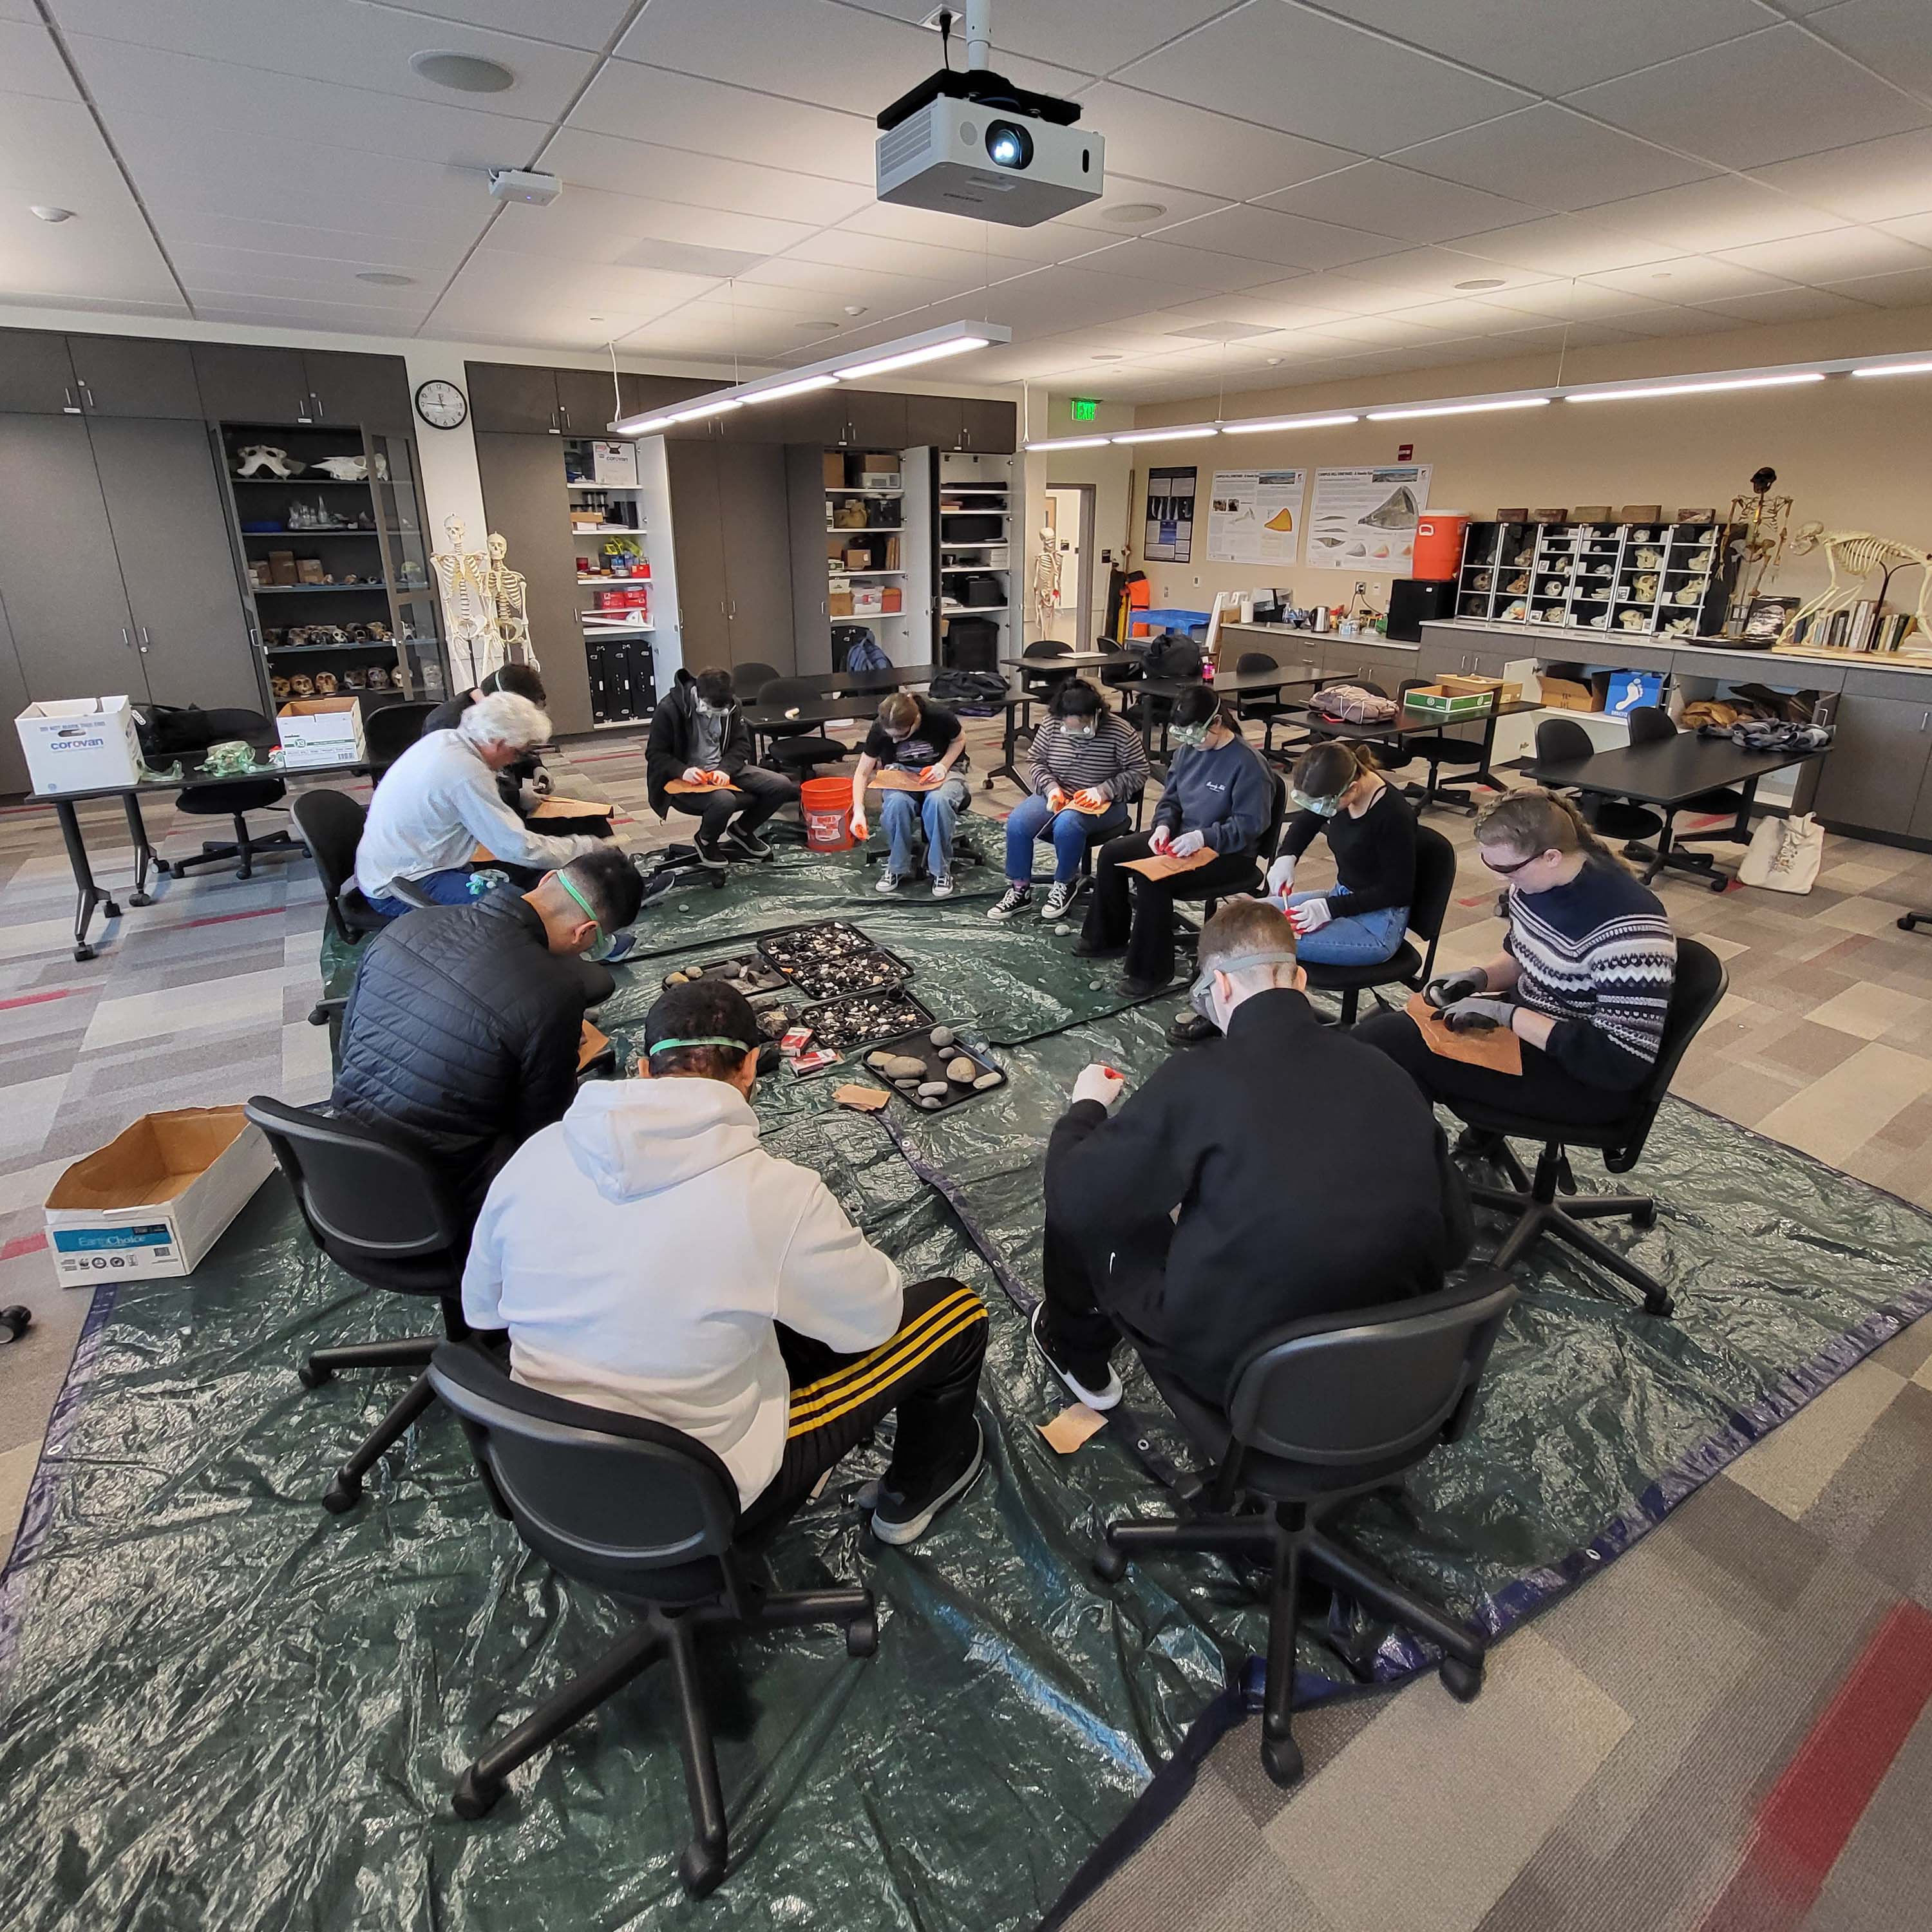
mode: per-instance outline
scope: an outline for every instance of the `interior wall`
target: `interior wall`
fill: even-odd
[[[1106,446],[1064,453],[1034,451],[1025,458],[1026,516],[1023,584],[1030,581],[1048,487],[1092,484],[1096,490],[1094,542],[1087,562],[1092,586],[1091,601],[1096,635],[1105,626],[1108,577],[1129,542],[1129,479],[1133,468],[1132,448]],[[1071,393],[1030,392],[1024,421],[1025,437],[1037,440],[1124,430],[1133,427],[1134,412],[1130,404],[1102,403],[1091,423],[1076,423],[1071,417]],[[1055,629],[1065,642],[1091,642],[1074,639],[1064,624]]]

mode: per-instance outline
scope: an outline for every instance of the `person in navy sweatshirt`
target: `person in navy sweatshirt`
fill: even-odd
[[[1174,970],[1172,908],[1177,888],[1197,898],[1253,880],[1254,856],[1270,826],[1273,779],[1260,757],[1241,737],[1235,716],[1205,684],[1184,693],[1175,700],[1168,734],[1174,749],[1161,801],[1146,832],[1127,834],[1102,846],[1096,856],[1094,890],[1076,952],[1091,958],[1124,957],[1124,991],[1136,998],[1158,990],[1171,981]],[[1124,862],[1163,854],[1184,859],[1207,850],[1216,855],[1209,863],[1166,880],[1154,880],[1124,871]]]

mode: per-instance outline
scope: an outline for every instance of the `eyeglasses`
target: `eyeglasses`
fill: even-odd
[[[1490,856],[1487,850],[1478,845],[1478,855],[1486,868],[1500,877],[1513,877],[1546,855],[1541,852],[1538,852],[1520,861],[1508,864],[1500,863]]]

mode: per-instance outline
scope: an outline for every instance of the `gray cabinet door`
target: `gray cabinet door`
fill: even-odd
[[[156,702],[260,710],[264,698],[227,531],[226,512],[206,426],[202,422],[103,419],[90,423],[88,432],[148,690]]]
[[[966,447],[965,406],[962,398],[913,394],[906,397],[907,419],[905,447],[932,447],[941,451],[957,451]]]
[[[0,596],[0,714],[10,719],[17,717],[30,700],[25,677],[20,668],[6,610],[4,596]],[[31,781],[17,732],[8,730],[0,740],[0,795],[23,793],[30,788]]]
[[[1017,410],[1014,404],[978,398],[965,398],[962,404],[966,448],[979,453],[1014,453],[1017,446]]]
[[[52,332],[0,329],[0,412],[76,413],[80,407],[65,336]]]
[[[613,380],[608,370],[560,368],[553,370],[562,433],[578,437],[604,437],[609,434],[608,424],[619,415],[621,392],[614,394]]]
[[[0,584],[29,698],[40,700],[124,694],[141,701],[148,698],[86,422],[79,416],[0,416]]]
[[[668,377],[620,371],[618,380],[621,416],[637,416],[664,409],[674,403],[688,400],[719,386],[716,382],[698,379]]]
[[[190,344],[182,341],[110,336],[70,335],[67,341],[81,403],[88,416],[202,421],[203,412]]]
[[[266,426],[300,424],[314,419],[303,352],[296,349],[196,342],[190,352],[202,402],[208,416],[223,421]]]
[[[896,452],[912,446],[908,442],[908,398],[903,394],[853,389],[845,394],[845,443],[862,452]]]
[[[308,388],[315,406],[317,421],[333,426],[365,428],[373,432],[406,434],[410,431],[412,400],[406,362],[399,356],[308,350],[303,352]]]
[[[662,626],[674,617],[680,632],[682,668],[694,673],[704,668],[728,667],[731,661],[724,524],[719,486],[719,444],[710,442],[667,440],[666,451],[677,598],[676,612],[659,612],[657,621]],[[660,688],[665,688],[665,674],[660,674]]]
[[[719,504],[728,507],[730,538],[725,554],[731,662],[766,662],[787,676],[796,668],[789,512],[784,448],[779,445],[722,443],[716,448]]]
[[[1848,695],[1839,699],[1834,743],[1822,762],[1811,809],[1828,823],[1898,834],[1910,833],[1932,754],[1932,702]]]
[[[546,368],[472,362],[466,364],[472,424],[478,433],[561,434],[554,372]]]
[[[554,726],[560,734],[586,731],[592,726],[588,664],[579,615],[580,602],[574,562],[578,546],[572,536],[560,444],[546,437],[517,432],[483,432],[476,440],[488,530],[506,538],[507,562],[527,578],[526,603],[532,641],[540,663]]]

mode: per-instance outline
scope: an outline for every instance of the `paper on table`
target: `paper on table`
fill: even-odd
[[[611,818],[617,808],[608,802],[553,797],[543,800],[528,815],[532,819]]]
[[[582,1022],[577,1064],[578,1071],[581,1073],[610,1044],[609,1038],[586,1019]]]
[[[1504,1028],[1459,1033],[1448,1026],[1420,992],[1413,994],[1404,1009],[1418,1026],[1429,1049],[1440,1056],[1516,1076],[1522,1073],[1521,1042],[1514,1030]]]
[[[834,1090],[832,1097],[836,1104],[864,1112],[875,1112],[888,1106],[890,1096],[883,1090],[862,1083],[845,1083]]]
[[[1055,1416],[1048,1424],[1039,1426],[1041,1434],[1057,1453],[1068,1456],[1076,1452],[1086,1441],[1105,1426],[1105,1418],[1083,1403],[1076,1402]]]
[[[1213,862],[1219,855],[1211,848],[1204,848],[1187,858],[1176,858],[1169,854],[1155,854],[1148,858],[1123,862],[1125,868],[1134,871],[1152,880],[1160,880],[1194,871]]]

